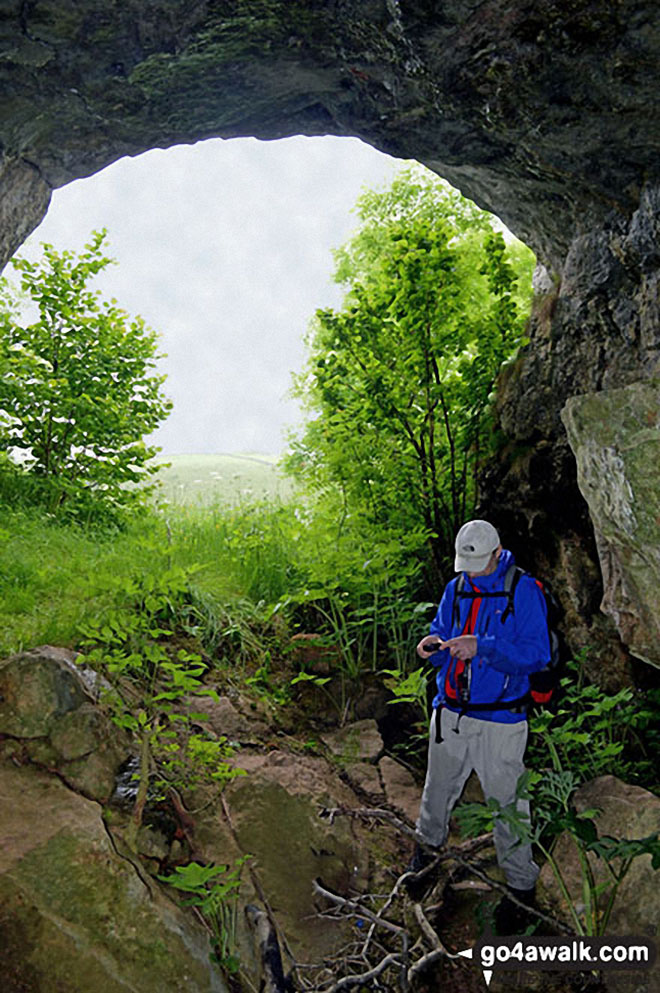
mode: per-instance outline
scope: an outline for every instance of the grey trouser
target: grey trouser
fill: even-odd
[[[434,711],[431,721],[427,773],[417,824],[417,833],[421,840],[433,846],[441,846],[446,839],[450,815],[472,770],[476,771],[486,798],[495,798],[503,807],[514,801],[517,781],[524,771],[523,758],[527,740],[528,728],[526,719],[511,725],[464,716],[459,719],[459,715],[443,708],[440,713],[442,741],[436,742],[435,723],[438,711]],[[504,872],[509,886],[527,890],[534,886],[540,870],[533,860],[530,844],[520,844],[511,829],[500,820],[495,820],[494,839],[498,863]],[[517,809],[529,820],[529,803],[518,800]]]

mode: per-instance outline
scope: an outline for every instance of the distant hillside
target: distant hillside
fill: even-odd
[[[179,455],[163,457],[162,461],[171,464],[162,468],[156,477],[162,486],[158,494],[172,504],[209,504],[218,501],[232,502],[276,496],[287,497],[292,489],[291,483],[279,475],[276,464],[278,456],[247,454],[210,455]]]

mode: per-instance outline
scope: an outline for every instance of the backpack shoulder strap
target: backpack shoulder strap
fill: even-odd
[[[514,614],[514,601],[516,589],[521,577],[525,574],[524,570],[512,563],[507,570],[504,581],[504,591],[507,596],[507,605],[501,618],[503,624],[509,615]]]
[[[454,595],[452,611],[452,622],[454,626],[458,625],[460,621],[459,596],[463,591],[465,584],[465,578],[463,573],[461,573],[456,582],[454,589]]]

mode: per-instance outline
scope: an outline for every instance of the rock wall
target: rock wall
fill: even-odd
[[[652,2],[585,0],[563,5],[550,0],[514,4],[509,0],[448,0],[441,8],[424,0],[228,0],[220,5],[203,0],[130,0],[122,4],[88,0],[36,0],[8,5],[0,24],[0,82],[4,112],[0,130],[3,162],[28,164],[52,187],[95,171],[122,155],[216,135],[274,138],[293,133],[355,135],[397,156],[419,158],[460,187],[465,193],[501,215],[513,229],[559,266],[574,234],[614,209],[624,214],[636,209],[642,184],[657,173],[660,132],[649,109],[655,105],[660,11]]]
[[[660,666],[660,614],[657,609],[660,584],[660,491],[657,485],[657,474],[660,463],[660,381],[653,380],[646,383],[573,398],[566,405],[564,416],[570,443],[576,457],[580,487],[587,500],[594,525],[605,590],[601,609],[612,618],[631,652],[644,661]]]
[[[511,442],[485,473],[485,508],[536,567],[546,564],[561,585],[577,639],[600,643],[615,670],[625,653],[597,613],[602,593],[589,514],[578,489],[575,466],[559,416],[568,397],[624,387],[658,372],[658,217],[660,181],[660,126],[656,112],[660,7],[649,0],[576,0],[568,5],[551,0],[448,0],[440,6],[424,0],[225,0],[128,0],[124,4],[87,0],[34,0],[6,4],[0,22],[0,262],[8,257],[46,211],[51,188],[96,171],[120,156],[212,136],[356,135],[393,155],[419,159],[500,217],[535,249],[548,271],[533,322],[530,346],[506,375],[500,405],[501,423]],[[612,617],[619,616],[616,590],[608,591]]]

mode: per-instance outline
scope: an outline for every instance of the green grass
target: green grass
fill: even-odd
[[[0,503],[0,657],[45,643],[74,647],[79,639],[79,628],[86,622],[103,617],[132,578],[161,575],[169,568],[199,567],[194,576],[193,584],[208,604],[210,616],[215,603],[219,616],[228,617],[228,605],[243,603],[237,614],[243,613],[248,601],[255,606],[274,602],[286,592],[297,571],[295,564],[300,528],[293,507],[275,500],[259,503],[169,506],[164,512],[150,511],[136,518],[124,529],[110,532],[55,520],[36,508],[11,510]]]
[[[106,533],[50,520],[37,510],[11,511],[2,506],[0,521],[0,657],[44,643],[73,646],[79,623],[103,610],[110,602],[123,577],[136,570],[157,568],[164,555],[158,548],[160,541],[155,534],[155,521],[145,519],[123,532]]]
[[[280,475],[276,464],[279,457],[246,453],[226,455],[178,455],[163,457],[163,461],[172,463],[161,470],[156,478],[161,483],[159,496],[173,506],[194,505],[207,506],[218,502],[233,503],[272,498],[286,499],[292,492],[292,483]]]
[[[18,509],[0,501],[0,657],[47,643],[78,648],[84,627],[96,623],[105,624],[138,583],[155,589],[169,570],[190,570],[190,622],[208,651],[243,657],[249,645],[258,649],[273,616],[271,608],[280,603],[275,624],[280,630],[290,622],[316,632],[320,627],[341,646],[347,667],[376,666],[378,641],[388,644],[388,663],[396,662],[397,646],[408,641],[414,605],[405,589],[418,567],[401,559],[408,547],[402,537],[349,529],[346,521],[313,515],[309,507],[273,498],[252,502],[246,498],[232,502],[191,502],[151,509],[130,519],[124,528],[110,529],[57,520],[33,505]]]

